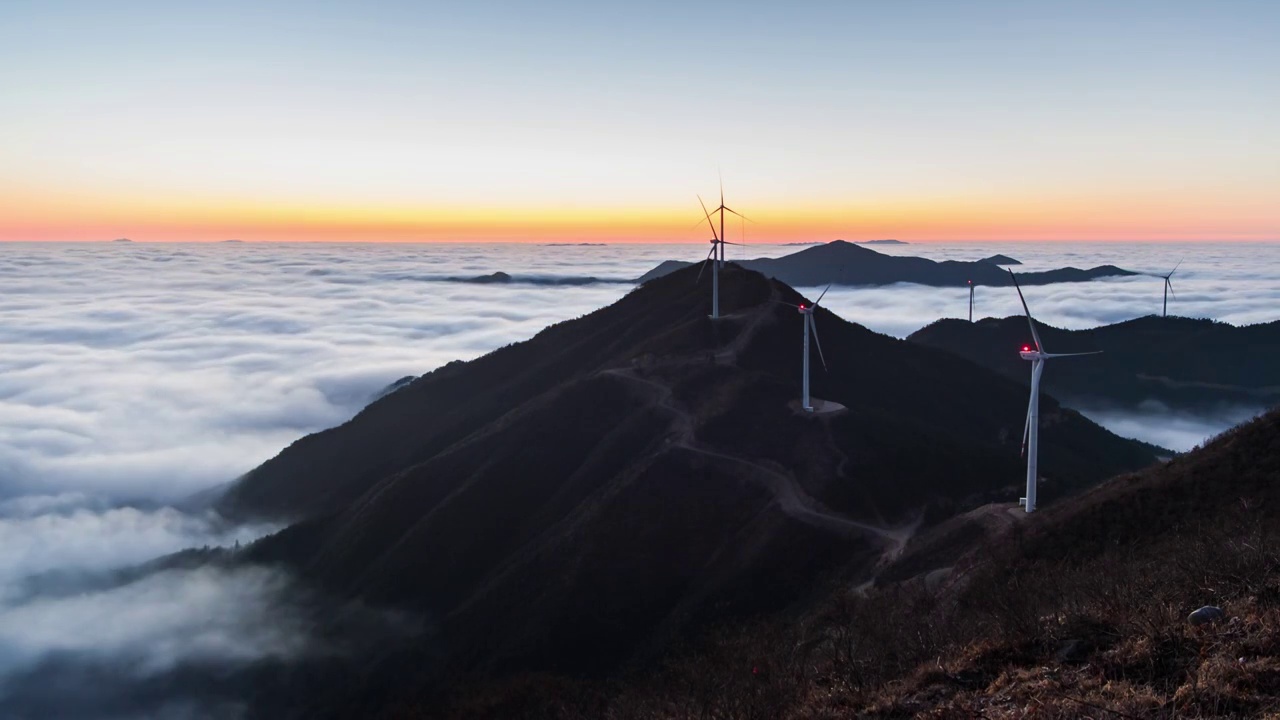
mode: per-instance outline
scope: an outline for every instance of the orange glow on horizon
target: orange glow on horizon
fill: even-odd
[[[700,223],[696,201],[689,207],[466,207],[253,202],[242,200],[183,202],[133,198],[114,199],[9,195],[0,201],[0,241],[89,241],[127,237],[136,241],[216,241],[235,238],[246,241],[397,242],[703,242],[711,232]],[[754,220],[744,226],[734,217],[725,221],[728,240],[760,243],[891,238],[916,242],[959,240],[1070,240],[1167,241],[1280,239],[1272,208],[1261,201],[1212,198],[1175,204],[1164,199],[1020,198],[971,197],[801,206],[735,203]]]

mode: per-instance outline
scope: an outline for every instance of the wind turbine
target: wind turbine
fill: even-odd
[[[803,361],[802,384],[802,408],[806,413],[815,411],[810,402],[810,362],[809,337],[811,332],[825,371],[827,368],[820,344],[813,314],[819,303],[831,286],[830,283],[811,305],[785,303],[797,308],[803,319]]]
[[[698,198],[704,212],[704,216],[712,232],[711,248],[695,282],[699,282],[708,262],[712,263],[713,294],[711,319],[719,319],[718,277],[719,271],[724,263],[724,245],[729,244],[739,245],[734,243],[724,240],[724,210],[743,217],[734,211],[725,207],[723,203],[723,190],[721,185],[721,205],[717,210],[708,212],[704,202],[699,195]],[[718,233],[711,217],[711,212],[720,211],[721,216],[720,229]]]
[[[972,280],[967,281],[969,288],[969,322],[973,323],[974,296],[974,288]]]
[[[711,210],[708,216],[710,222],[710,214],[719,213],[719,220],[720,230],[717,237],[720,238],[720,252],[718,261],[722,267],[725,261],[723,244],[739,244],[737,243],[727,243],[722,239],[725,238],[724,225],[726,212],[736,215],[744,220],[749,220],[745,216],[727,207],[724,203],[723,183],[721,179],[720,186],[720,203],[718,207]]]
[[[1167,302],[1170,294],[1173,294],[1170,277],[1176,272],[1182,261],[1181,259],[1178,264],[1166,275],[1157,275],[1157,277],[1162,277],[1164,281],[1164,293],[1162,317],[1167,317]],[[1176,300],[1176,293],[1173,298]]]
[[[1022,447],[1027,459],[1026,496],[1020,499],[1020,505],[1024,506],[1027,513],[1034,512],[1036,506],[1038,458],[1039,389],[1045,361],[1052,358],[1096,354],[1101,351],[1081,353],[1047,353],[1041,341],[1013,271],[1009,270],[1024,308],[1035,346],[1024,345],[1019,353],[1022,359],[1032,362],[1032,375],[1030,397]]]

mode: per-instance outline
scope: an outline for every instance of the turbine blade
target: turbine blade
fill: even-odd
[[[1180,266],[1185,259],[1184,258],[1179,260],[1179,261],[1166,277],[1167,278],[1172,276]]]
[[[1100,354],[1104,351],[1091,351],[1089,352],[1067,353],[1058,353],[1052,354],[1044,352],[1043,357],[1048,358],[1068,357]]]
[[[830,282],[828,285],[814,302],[814,306],[817,306],[825,295],[832,285]]]
[[[704,212],[704,215],[709,225],[716,240],[719,241],[719,237],[717,233],[713,222],[712,221],[703,201],[699,195],[698,198]]]
[[[712,260],[712,255],[715,251],[715,245],[712,245],[712,248],[704,262],[700,268],[695,284],[700,283],[700,279],[705,271],[707,264]]]
[[[724,205],[723,179],[722,171],[718,169],[718,174],[720,190],[720,205],[723,209]]]
[[[1035,342],[1037,351],[1044,352],[1044,348],[1037,332],[1024,297],[1017,282],[1016,276],[1011,269],[1009,273],[1014,283],[1025,311],[1033,338]]]
[[[1044,361],[1038,360],[1033,363],[1032,373],[1031,390],[1029,398],[1027,417],[1024,426],[1024,432],[1022,448],[1022,455],[1025,457],[1029,441],[1029,437],[1032,414],[1032,408],[1038,395],[1040,379],[1044,368]]]
[[[1173,289],[1169,278],[1166,278],[1166,282],[1167,288],[1171,296],[1176,300],[1176,294]]]
[[[816,323],[813,314],[809,312],[806,316],[807,323],[813,335],[814,341],[819,354],[820,359],[823,365],[824,371],[826,371],[827,367],[816,328]]]
[[[1031,417],[1031,399],[1029,399],[1027,412],[1024,425],[1024,433],[1022,439],[1020,454],[1021,457],[1025,457],[1028,443]]]
[[[746,221],[752,222],[754,223],[755,221],[727,207],[723,207],[723,210],[739,217]]]

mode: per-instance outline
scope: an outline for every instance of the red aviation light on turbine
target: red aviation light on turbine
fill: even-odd
[[[1021,349],[1022,352],[1030,352],[1032,348],[1028,345],[1024,344]]]

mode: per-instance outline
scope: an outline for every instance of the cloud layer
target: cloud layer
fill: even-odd
[[[620,298],[631,286],[613,283],[580,286],[470,285],[428,279],[505,271],[519,277],[636,277],[665,258],[698,259],[702,246],[535,246],[11,244],[0,246],[0,341],[7,349],[0,361],[0,496],[78,492],[117,499],[174,498],[235,478],[303,434],[341,423],[390,381],[531,336],[550,323],[580,315]],[[1161,273],[1186,258],[1175,279],[1172,312],[1242,323],[1273,320],[1280,316],[1280,250],[1274,245],[994,244],[878,246],[884,252],[969,260],[1002,251],[1023,261],[1026,269],[1110,264]],[[1161,280],[1138,277],[1030,288],[1027,302],[1044,323],[1083,328],[1160,311]],[[964,290],[894,286],[857,289],[833,288],[825,302],[836,313],[880,331],[902,337],[941,316],[964,316],[968,297]],[[977,314],[1003,316],[1018,311],[1017,297],[1007,289],[977,289]],[[785,254],[799,247],[733,247],[729,258]]]
[[[992,243],[988,244],[877,246],[876,250],[897,255],[916,255],[938,260],[973,260],[1000,252],[1024,262],[1012,270],[1040,271],[1067,266],[1085,268],[1109,263],[1141,273],[1166,274],[1180,261],[1184,261],[1172,278],[1175,295],[1169,298],[1169,314],[1191,317],[1202,317],[1243,325],[1280,319],[1280,244],[1205,244],[1109,243],[1071,244],[1049,243]],[[1057,327],[1083,329],[1162,312],[1163,278],[1142,275],[1096,281],[1031,287],[1024,290],[1029,307],[1038,320]],[[877,288],[832,288],[823,303],[836,313],[879,331],[902,337],[941,317],[968,317],[968,289],[959,288],[927,288],[908,284]],[[1003,317],[1023,312],[1016,293],[1012,288],[977,288],[975,292],[975,317]]]
[[[615,301],[631,289],[624,283],[472,285],[438,280],[504,271],[518,278],[634,278],[664,259],[701,259],[706,246],[584,246],[68,245],[0,245],[0,527],[0,714],[31,706],[71,717],[91,717],[123,688],[192,663],[234,668],[270,658],[293,658],[317,651],[286,605],[299,591],[285,575],[254,568],[176,567],[142,575],[119,572],[184,548],[245,543],[272,528],[227,526],[215,516],[178,510],[167,504],[237,477],[302,435],[343,422],[396,378],[423,373],[454,359],[469,359]],[[1247,324],[1280,318],[1280,253],[1276,246],[1041,245],[887,246],[881,251],[970,260],[1000,252],[1022,259],[1028,270],[1113,263],[1130,269],[1165,271],[1185,255],[1171,311]],[[1161,280],[1142,277],[1029,289],[1028,302],[1043,322],[1077,329],[1159,311]],[[942,316],[964,316],[968,293],[947,288],[832,288],[824,304],[850,320],[901,337]],[[1227,410],[1213,417],[1175,417],[1154,407],[1139,415],[1084,410],[1118,432],[1182,450],[1246,417],[1248,410]],[[235,717],[240,709],[233,701],[179,696],[159,696],[141,715],[168,717]],[[978,314],[1003,316],[1020,310],[1012,290],[978,288]],[[729,258],[785,255],[799,247],[733,247]]]
[[[416,280],[416,276],[491,272],[494,262],[475,249],[268,247],[245,244],[190,247],[0,245],[0,343],[7,349],[0,361],[0,494],[83,492],[116,498],[174,498],[235,477],[261,462],[301,435],[340,423],[365,404],[378,389],[404,375],[419,374],[454,359],[468,359],[615,300],[631,288],[626,285],[545,288],[526,285],[481,286]],[[546,253],[565,256],[599,248],[547,248]],[[528,272],[550,274],[544,268],[521,266]],[[604,276],[610,268],[597,266],[591,273]],[[514,257],[506,268],[527,260]]]
[[[172,508],[117,506],[81,493],[25,496],[0,502],[0,691],[0,716],[109,717],[103,703],[119,703],[146,716],[179,717],[195,712],[180,692],[139,704],[129,699],[134,685],[194,663],[233,669],[263,659],[300,657],[311,645],[297,615],[282,610],[293,593],[287,576],[263,568],[171,567],[151,572],[140,571],[138,565],[184,548],[229,545],[252,540],[270,528],[228,526],[215,516],[187,514]],[[227,705],[219,716],[234,717],[237,709]],[[210,717],[204,703],[194,717]]]

